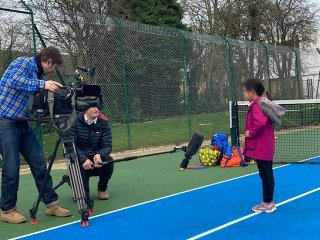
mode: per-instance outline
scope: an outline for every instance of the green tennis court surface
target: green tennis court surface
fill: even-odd
[[[91,178],[91,195],[95,201],[94,206],[94,215],[105,213],[118,209],[154,199],[172,194],[228,179],[257,171],[255,165],[244,168],[231,168],[225,169],[218,166],[201,169],[189,169],[185,171],[179,171],[179,166],[184,155],[181,153],[168,154],[144,158],[126,162],[116,163],[114,174],[110,182],[108,190],[111,197],[108,201],[101,201],[96,198],[96,194],[97,178]],[[82,219],[78,213],[77,203],[72,200],[72,192],[69,186],[65,184],[57,190],[61,204],[72,211],[72,217],[66,218],[58,218],[45,216],[45,207],[41,202],[37,217],[40,224],[31,226],[28,211],[36,200],[37,193],[33,179],[30,174],[21,176],[20,181],[19,194],[17,207],[20,212],[27,217],[28,223],[16,225],[0,222],[0,239],[6,239],[61,225],[70,222],[76,221]],[[53,170],[52,173],[54,184],[58,184],[61,180],[62,176],[67,173],[67,170]],[[189,165],[199,165],[198,156],[194,156]]]
[[[255,173],[182,192],[107,213],[91,217],[91,226],[84,228],[79,226],[79,221],[32,234],[21,236],[16,239],[30,240],[54,240],[58,238],[62,240],[95,239],[112,239],[116,240],[129,239],[136,240],[149,239],[187,239],[191,240],[202,239],[227,239],[250,240],[260,239],[264,240],[271,239],[276,240],[289,239],[293,240],[308,239],[320,239],[318,216],[319,208],[317,201],[320,193],[319,180],[320,168],[315,165],[306,164],[302,165],[284,165],[275,169],[275,176],[278,180],[274,199],[279,210],[272,214],[260,213],[253,213],[251,207],[260,200],[261,185],[259,175]]]

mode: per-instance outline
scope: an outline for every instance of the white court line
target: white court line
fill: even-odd
[[[253,213],[248,215],[247,215],[219,226],[210,230],[200,234],[187,239],[188,240],[195,240],[210,234],[225,228],[240,222],[252,217],[253,217],[261,213]],[[319,188],[314,189],[304,193],[296,196],[287,200],[281,202],[277,204],[276,205],[276,206],[280,206],[282,205],[298,199],[310,194],[311,194],[320,190],[320,186]]]
[[[199,187],[181,192],[173,194],[159,198],[144,202],[126,207],[101,214],[90,217],[89,218],[89,224],[91,219],[102,216],[111,214],[117,212],[136,207],[161,200],[190,192],[198,190],[203,188],[210,187],[216,185],[243,178],[253,175],[257,174],[257,172],[255,172],[249,174],[230,179],[229,179],[215,183]],[[10,240],[21,239],[21,238],[30,236],[44,232],[55,229],[70,225],[81,221],[79,220],[75,221],[58,226],[46,229],[32,233],[25,235],[9,239]],[[276,167],[279,168],[289,165],[285,165],[283,166]]]
[[[215,183],[199,187],[181,192],[173,194],[159,198],[144,202],[126,207],[101,214],[90,217],[89,218],[89,225],[90,223],[90,219],[91,219],[102,216],[111,214],[117,212],[136,207],[161,200],[190,192],[220,184],[228,182],[247,177],[257,174],[257,172],[256,172],[244,175],[235,178],[229,179]],[[80,224],[80,220],[79,220],[68,223],[47,229],[46,229],[32,233],[13,238],[9,239],[10,240],[20,239],[26,237],[56,229],[73,224],[79,222]],[[273,168],[275,169],[285,167],[290,165],[288,163],[287,165],[283,165]]]
[[[257,174],[257,172],[256,172],[240,176],[235,178],[229,179],[215,183],[199,187],[181,192],[173,194],[163,197],[144,202],[119,209],[115,210],[105,213],[93,216],[89,218],[89,224],[91,219],[102,216],[111,214],[117,212],[136,207],[146,204],[158,201],[164,199],[172,197],[190,192],[220,184],[228,182],[247,177]],[[76,220],[78,221],[75,221],[58,226],[46,229],[32,233],[17,237],[9,239],[10,240],[20,239],[26,237],[30,236],[44,232],[56,229],[73,224],[79,222],[80,224],[80,220]],[[285,167],[290,165],[288,163],[287,165],[283,165],[273,168],[275,169]]]

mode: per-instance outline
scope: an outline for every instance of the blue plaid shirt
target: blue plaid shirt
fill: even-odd
[[[14,119],[25,119],[29,117],[30,113],[28,107],[28,103],[30,92],[34,92],[45,86],[45,81],[36,78],[39,71],[36,61],[35,57],[19,57],[10,64],[5,72],[2,77],[0,83],[0,115],[7,118]]]

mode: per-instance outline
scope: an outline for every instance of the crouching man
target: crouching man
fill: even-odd
[[[109,194],[107,190],[108,183],[113,173],[114,164],[110,163],[103,165],[101,163],[112,159],[110,155],[112,150],[112,141],[111,128],[109,125],[109,119],[101,113],[98,107],[91,107],[78,115],[70,130],[71,135],[73,136],[78,156],[78,160],[84,171],[84,177],[83,181],[85,190],[88,197],[90,193],[89,182],[89,178],[93,176],[98,176],[99,178],[97,189],[97,195],[100,200],[105,200],[109,199]]]

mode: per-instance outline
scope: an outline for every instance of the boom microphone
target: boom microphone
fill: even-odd
[[[197,132],[195,132],[192,136],[192,137],[189,143],[186,148],[185,156],[180,165],[180,170],[185,170],[187,167],[193,155],[195,155],[199,149],[204,139],[204,136]]]
[[[88,73],[89,76],[93,77],[95,73],[95,67],[86,67],[78,66],[76,67],[84,72]]]

